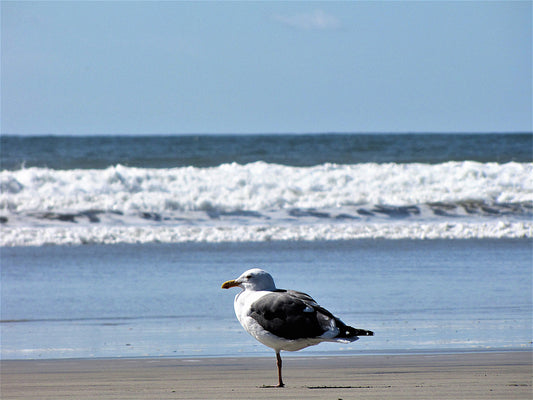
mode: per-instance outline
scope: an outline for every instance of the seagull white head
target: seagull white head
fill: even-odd
[[[227,289],[238,286],[244,290],[261,291],[271,291],[276,289],[272,276],[267,272],[263,270],[258,268],[254,268],[246,271],[236,279],[227,281],[223,283],[222,288]]]

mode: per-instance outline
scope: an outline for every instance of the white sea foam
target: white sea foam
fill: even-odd
[[[171,210],[192,211],[214,208],[224,210],[263,210],[293,207],[302,208],[323,208],[347,205],[384,204],[399,206],[435,202],[452,202],[473,201],[495,203],[533,201],[533,163],[480,163],[465,161],[433,165],[421,164],[370,164],[340,165],[328,164],[312,167],[290,167],[260,162],[244,165],[226,164],[213,168],[198,168],[150,169],[125,167],[120,165],[102,170],[57,170],[34,168],[0,172],[1,185],[0,210],[14,212],[54,210],[80,210],[95,209],[127,211],[132,210],[156,211]]]
[[[52,227],[38,228],[32,227],[2,228],[1,246],[35,246],[55,244],[62,245],[132,243],[170,243],[199,242],[292,241],[339,240],[368,239],[462,239],[533,238],[533,222],[515,222],[493,221],[480,223],[457,222],[425,223],[415,222],[409,223],[333,224],[326,224],[274,226],[255,225],[249,226],[185,226],[163,227],[112,227],[106,226],[65,228],[67,227]]]
[[[345,165],[327,164],[311,167],[293,167],[257,162],[245,165],[226,164],[211,168],[188,167],[165,169],[132,168],[119,165],[101,170],[55,170],[43,168],[32,168],[0,172],[0,215],[3,219],[1,245],[57,243],[94,243],[162,241],[310,240],[350,239],[364,237],[531,237],[531,219],[533,199],[533,163],[483,163],[464,161],[439,164],[367,164]]]

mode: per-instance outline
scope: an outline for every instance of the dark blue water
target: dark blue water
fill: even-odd
[[[149,168],[167,168],[187,166],[208,167],[228,163],[246,164],[257,161],[294,166],[309,166],[327,163],[346,164],[369,163],[423,163],[434,164],[448,161],[509,162],[529,162],[533,160],[533,134],[528,134],[319,134],[315,135],[214,135],[192,136],[102,136],[80,137],[42,136],[36,137],[2,136],[0,140],[1,169],[14,170],[23,167],[45,167],[55,169],[92,168],[97,169],[119,164],[127,166]]]

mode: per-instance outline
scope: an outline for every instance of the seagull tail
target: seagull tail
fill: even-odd
[[[339,333],[336,337],[340,339],[356,340],[360,336],[373,336],[374,332],[367,330],[354,328],[345,324],[338,320],[337,321],[337,325],[339,329]]]

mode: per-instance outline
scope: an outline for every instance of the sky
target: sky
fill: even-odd
[[[38,2],[1,1],[1,105],[0,128],[2,134],[45,134],[68,135],[121,134],[309,133],[438,132],[532,132],[532,1],[350,1],[202,2],[158,1],[82,1]]]

